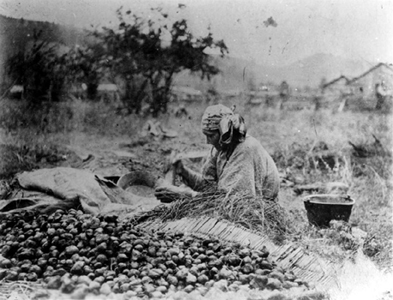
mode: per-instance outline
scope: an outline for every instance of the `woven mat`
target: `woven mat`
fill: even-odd
[[[178,220],[166,222],[157,219],[141,223],[137,226],[146,230],[176,232],[180,232],[197,236],[204,238],[215,238],[223,241],[239,243],[252,249],[261,249],[265,246],[270,253],[270,257],[281,267],[286,270],[292,270],[297,277],[307,282],[315,284],[318,289],[326,291],[337,286],[336,274],[337,266],[329,263],[297,246],[292,243],[288,243],[280,246],[276,245],[266,236],[261,233],[255,232],[245,229],[226,221],[223,221],[208,217],[201,217],[197,218],[185,218]]]

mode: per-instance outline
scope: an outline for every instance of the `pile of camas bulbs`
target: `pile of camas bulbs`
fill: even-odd
[[[307,288],[307,284],[296,278],[292,272],[281,269],[270,259],[268,251],[254,250],[235,244],[225,243],[215,239],[204,239],[180,233],[146,231],[128,221],[119,221],[116,216],[94,216],[75,210],[66,211],[58,210],[49,216],[38,212],[26,211],[3,216],[0,227],[0,246],[2,257],[0,261],[0,279],[11,281],[22,280],[41,282],[49,289],[56,289],[64,293],[89,292],[99,294],[126,293],[140,297],[158,297],[172,291],[183,291],[187,292],[198,291],[203,295],[212,287],[217,287],[223,290],[235,291],[241,286],[245,285],[252,289],[285,290],[296,288]]]

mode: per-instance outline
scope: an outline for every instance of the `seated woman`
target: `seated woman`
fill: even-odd
[[[244,119],[240,116],[224,105],[219,104],[217,105],[209,106],[204,113],[202,119],[202,130],[207,139],[207,143],[213,146],[209,156],[202,170],[201,175],[184,166],[181,160],[174,159],[173,163],[176,169],[176,171],[182,178],[187,187],[179,187],[167,184],[163,184],[156,189],[156,197],[164,201],[166,194],[179,195],[184,195],[193,197],[197,196],[200,192],[209,191],[221,191],[231,195],[237,194],[242,197],[252,197],[260,199],[275,201],[278,194],[280,181],[277,168],[272,158],[255,138],[247,134]]]

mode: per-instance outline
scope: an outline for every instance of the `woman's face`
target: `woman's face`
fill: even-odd
[[[204,130],[203,132],[206,137],[206,140],[207,144],[213,145],[219,152],[221,150],[221,146],[219,142],[220,140],[220,133],[218,130],[212,131],[206,131]]]

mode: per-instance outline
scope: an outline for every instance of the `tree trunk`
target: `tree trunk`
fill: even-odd
[[[153,100],[151,104],[151,108],[152,114],[154,118],[158,117],[160,111],[161,105],[160,100],[161,102],[159,94],[156,89],[153,88],[152,94]]]
[[[153,116],[153,117],[157,117],[160,111],[161,105],[160,89],[159,85],[161,78],[161,74],[158,72],[154,74],[151,74],[149,77],[148,76],[152,91],[152,96],[151,109]]]
[[[144,99],[143,94],[144,96],[145,89],[148,83],[148,81],[149,80],[145,79],[138,91],[135,97],[135,113],[138,114],[140,113],[142,106],[142,100]]]
[[[97,96],[97,92],[98,84],[96,83],[88,83],[87,86],[87,98],[91,100],[95,100]]]

